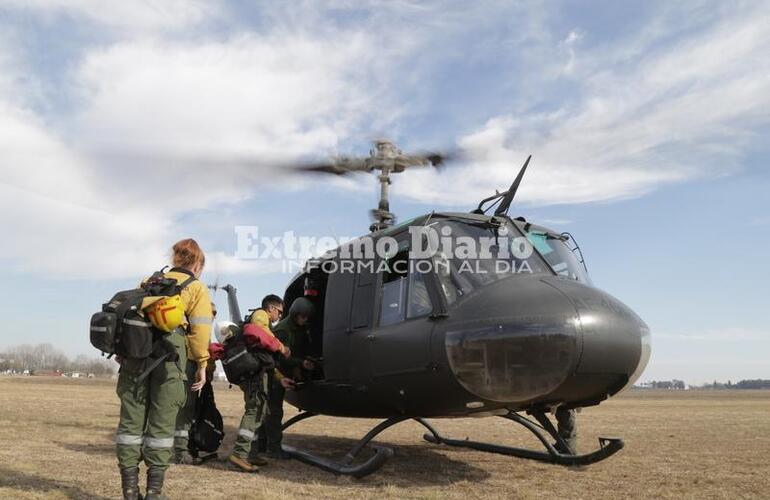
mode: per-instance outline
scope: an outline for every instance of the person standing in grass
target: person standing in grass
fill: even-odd
[[[244,414],[241,420],[234,449],[228,460],[232,465],[245,472],[257,472],[259,466],[267,465],[267,461],[259,452],[255,444],[267,413],[267,404],[270,384],[275,374],[275,369],[269,369],[261,373],[252,380],[241,385],[244,395]],[[283,314],[283,302],[281,298],[273,294],[265,296],[261,303],[261,307],[255,310],[244,327],[244,332],[252,333],[261,337],[260,345],[269,351],[287,358],[291,352],[272,334],[272,324],[280,319]]]
[[[147,369],[146,359],[122,359],[116,392],[120,400],[120,417],[116,435],[116,450],[124,500],[137,500],[141,497],[138,483],[139,465],[142,460],[147,466],[147,484],[145,500],[154,500],[166,498],[162,493],[165,474],[173,457],[174,435],[177,416],[186,400],[186,380],[185,365],[188,359],[194,362],[192,391],[200,391],[206,382],[212,317],[210,296],[206,287],[198,280],[205,264],[205,255],[195,240],[185,239],[176,243],[172,250],[173,268],[164,274],[165,278],[175,279],[183,287],[180,293],[185,319],[182,325],[163,335],[163,340],[174,354],[155,366],[145,378],[140,377]]]
[[[286,347],[289,354],[278,361],[279,370],[275,371],[269,386],[268,413],[264,423],[258,444],[260,451],[266,451],[268,457],[276,459],[286,459],[290,457],[282,449],[282,434],[283,402],[286,391],[294,389],[296,382],[303,381],[315,368],[314,362],[305,357],[309,350],[309,323],[314,311],[314,307],[311,301],[303,296],[294,300],[289,309],[289,315],[276,324],[273,330],[276,337]]]

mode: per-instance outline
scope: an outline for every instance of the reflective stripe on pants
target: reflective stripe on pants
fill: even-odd
[[[239,437],[243,437],[251,441],[253,441],[255,437],[255,433],[254,432],[247,429],[239,429],[238,434]]]
[[[118,445],[141,445],[143,442],[143,436],[139,435],[123,434],[117,434],[115,437],[115,443]]]
[[[172,448],[174,443],[174,437],[164,438],[157,438],[145,436],[144,441],[144,445],[146,448],[159,449],[165,449]]]

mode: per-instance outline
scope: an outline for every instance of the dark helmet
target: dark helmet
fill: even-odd
[[[293,301],[289,309],[289,317],[294,318],[298,315],[303,315],[308,318],[312,317],[314,311],[314,307],[312,303],[309,299],[303,297],[299,297]]]

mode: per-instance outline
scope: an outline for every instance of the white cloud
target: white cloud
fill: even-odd
[[[560,44],[561,48],[567,52],[569,58],[563,69],[563,73],[568,74],[572,74],[574,70],[576,58],[575,47],[576,45],[584,36],[582,32],[578,30],[572,30]]]
[[[213,203],[237,201],[264,187],[277,184],[266,181],[265,172],[280,172],[280,161],[335,152],[339,139],[362,133],[382,118],[378,107],[390,108],[387,69],[404,46],[377,49],[378,40],[360,29],[331,33],[319,28],[288,32],[279,27],[263,35],[241,34],[223,41],[188,43],[149,41],[120,43],[103,50],[91,52],[82,63],[77,74],[85,105],[69,127],[70,138],[101,163],[115,165],[109,183],[118,177],[126,192],[114,194],[128,202],[151,201],[160,208],[177,212],[206,207]],[[153,190],[146,190],[147,183],[173,186],[159,202]],[[293,190],[305,184],[292,177]],[[378,59],[367,56],[378,49]],[[400,44],[409,43],[406,35]],[[258,164],[248,159],[261,158]]]
[[[621,143],[613,144],[608,131],[595,137],[596,144],[587,136],[568,130],[568,126],[554,124],[560,117],[537,116],[524,123],[511,117],[493,119],[480,131],[460,141],[461,147],[473,157],[481,158],[478,162],[437,172],[427,171],[413,172],[409,182],[398,183],[399,195],[440,205],[457,204],[458,199],[470,204],[499,190],[508,188],[529,153],[533,153],[533,159],[517,195],[517,202],[540,206],[561,203],[579,203],[612,200],[637,196],[649,191],[663,183],[687,179],[687,170],[641,165],[629,160],[630,148],[626,149]],[[603,146],[601,135],[610,143]],[[565,128],[557,134],[552,128]],[[429,192],[424,186],[431,186]]]
[[[130,0],[115,2],[108,2],[100,0],[0,0],[0,8],[28,11],[50,19],[60,16],[66,16],[79,20],[85,19],[107,28],[146,32],[173,29],[182,29],[216,16],[220,13],[220,2],[209,0]]]
[[[175,236],[174,223],[181,215],[216,204],[238,202],[264,186],[265,164],[251,165],[240,158],[284,158],[334,150],[339,139],[379,119],[369,112],[388,99],[382,93],[389,79],[381,77],[394,56],[410,42],[406,34],[396,46],[379,50],[379,58],[366,57],[377,49],[378,41],[361,28],[332,33],[315,25],[312,30],[291,29],[278,25],[264,34],[237,34],[221,40],[179,41],[156,36],[125,40],[87,50],[68,75],[77,91],[77,112],[57,120],[56,129],[14,97],[14,80],[0,79],[0,179],[2,194],[0,221],[11,241],[0,250],[0,257],[18,267],[59,276],[126,276],[144,272],[164,257]],[[252,263],[237,263],[214,256],[211,262],[224,271],[261,272],[270,271]],[[0,75],[25,73],[19,58],[0,59]]]
[[[215,281],[219,275],[234,275],[255,274],[280,273],[284,271],[281,261],[275,260],[249,260],[243,259],[221,252],[212,252],[207,255],[207,260],[206,273]]]
[[[632,37],[611,50],[581,53],[579,65],[571,53],[568,63],[573,83],[580,88],[580,100],[567,103],[550,112],[527,112],[507,114],[490,119],[482,129],[461,139],[458,143],[472,154],[481,155],[485,161],[442,173],[422,172],[412,175],[414,181],[399,187],[400,194],[435,204],[478,199],[509,185],[527,154],[533,153],[532,163],[517,199],[521,202],[540,205],[613,200],[638,196],[662,185],[703,176],[724,174],[736,168],[744,145],[760,139],[753,130],[770,122],[770,59],[766,56],[770,41],[770,17],[765,6],[756,5],[681,37],[678,42],[661,46],[645,31],[637,38]],[[637,57],[634,64],[620,64],[616,59],[620,55]],[[563,43],[572,49],[578,36],[571,32]]]
[[[167,228],[168,220],[153,218],[147,209],[125,210],[115,204],[110,192],[101,189],[97,181],[97,171],[86,157],[76,151],[54,132],[46,121],[25,105],[27,101],[38,98],[36,83],[26,77],[22,58],[14,51],[14,36],[0,37],[0,157],[0,224],[6,237],[0,249],[0,260],[19,270],[64,277],[117,276],[135,275],[138,267],[165,260],[162,235]]]
[[[114,151],[145,151],[192,157],[221,154],[255,156],[304,154],[334,148],[338,137],[360,121],[379,88],[363,88],[370,67],[353,64],[372,49],[371,40],[359,33],[331,39],[301,33],[277,37],[242,35],[226,41],[189,44],[162,42],[123,43],[88,55],[77,74],[88,104],[79,116],[73,134],[91,133],[99,135],[88,146]]]
[[[35,118],[24,111],[0,101],[0,148],[4,153],[0,175],[0,224],[6,236],[5,242],[0,249],[0,259],[10,261],[23,270],[63,276],[123,276],[141,266],[163,259],[162,236],[168,221],[156,218],[147,210],[122,210],[112,202],[108,194],[98,189],[89,181],[92,172],[84,160],[47,132]]]

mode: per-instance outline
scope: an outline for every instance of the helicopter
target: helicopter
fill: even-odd
[[[336,158],[327,163],[297,166],[297,170],[335,175],[379,171],[380,197],[369,233],[309,261],[287,286],[284,297],[286,308],[300,296],[310,299],[316,309],[309,326],[310,346],[306,355],[321,362],[301,390],[287,391],[286,400],[301,412],[281,424],[284,430],[317,415],[382,419],[341,459],[326,458],[284,443],[283,448],[291,457],[336,474],[363,477],[376,471],[395,453],[391,447],[369,443],[384,430],[409,419],[425,427],[424,439],[431,443],[472,449],[567,466],[588,465],[610,457],[625,446],[621,438],[600,437],[598,449],[578,455],[564,441],[548,414],[596,405],[635,383],[650,358],[650,328],[627,306],[592,283],[580,248],[571,235],[507,214],[532,157],[528,157],[509,189],[484,199],[469,213],[433,211],[398,224],[387,199],[391,175],[411,169],[442,166],[452,155],[437,153],[405,155],[389,140],[378,140],[367,158]],[[502,417],[529,430],[542,443],[544,451],[442,436],[428,418]],[[243,323],[235,287],[226,285],[231,321]],[[471,242],[486,242],[487,254],[470,255],[467,248]],[[384,252],[365,252],[387,241]],[[464,247],[465,252],[453,251],[452,246]]]

